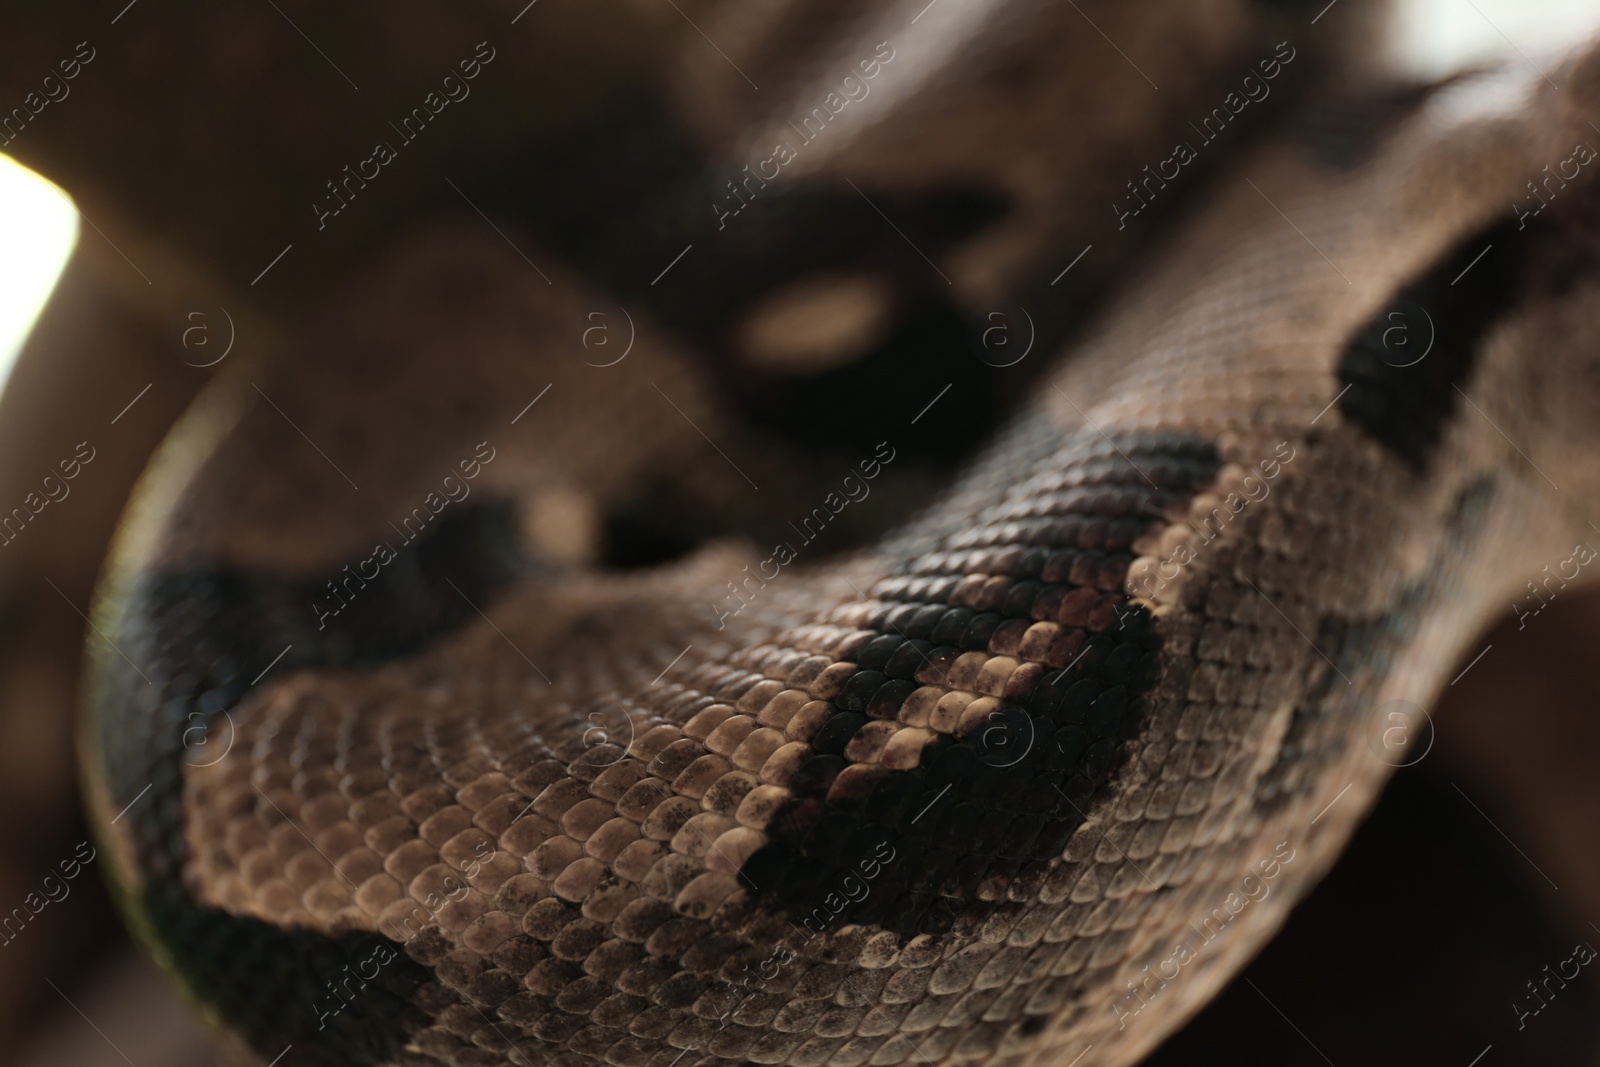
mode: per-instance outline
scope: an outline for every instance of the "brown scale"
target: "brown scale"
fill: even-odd
[[[413,1065],[782,1063],[802,1067],[938,1062],[1132,1064],[1244,964],[1328,865],[1389,772],[1364,743],[1384,699],[1432,700],[1457,652],[1535,564],[1534,532],[1566,538],[1578,514],[1515,457],[1499,427],[1563,484],[1600,497],[1600,470],[1563,444],[1585,428],[1558,395],[1579,387],[1582,352],[1530,344],[1551,304],[1522,306],[1486,341],[1464,386],[1491,419],[1450,421],[1426,481],[1329,406],[1341,347],[1401,285],[1502,209],[1500,192],[1572,140],[1600,82],[1600,52],[1555,71],[1561,95],[1519,69],[1443,90],[1356,172],[1327,175],[1296,146],[1265,149],[1247,169],[1316,247],[1299,240],[1248,186],[1224,189],[1043,390],[1017,430],[928,519],[856,558],[785,574],[723,626],[703,604],[753,553],[721,544],[667,569],[619,576],[564,569],[530,575],[468,625],[395,663],[271,675],[232,708],[239,736],[223,760],[183,769],[184,888],[202,906],[292,929],[381,933],[429,972],[413,999],[425,1017],[392,1060]],[[960,904],[939,934],[848,920],[817,935],[751,880],[752,858],[775,843],[843,859],[817,826],[862,828],[884,783],[932,775],[997,713],[1026,706],[1131,604],[1151,619],[1162,659],[1138,710],[1119,709],[1080,760],[1101,765],[1069,837],[1030,864],[1002,865],[974,847],[1013,830],[1028,813],[948,804],[929,848],[953,855],[952,877],[929,889]],[[344,489],[259,412],[217,427],[203,463],[169,456],[151,484],[169,489],[125,537],[120,574],[196,559],[295,572],[342,557]],[[315,375],[304,393],[282,383],[312,440],[385,439],[372,471],[413,451],[449,459],[459,440],[501,433],[523,400],[499,385],[410,439],[374,428]],[[1214,539],[1200,532],[1216,507],[1282,444],[1293,448],[1266,498],[1244,507]],[[1465,488],[1488,470],[1499,476],[1493,504],[1461,543],[1437,543]],[[102,833],[129,886],[142,884],[128,822],[109,822],[128,797],[95,795]],[[508,444],[490,483],[513,495],[545,488],[540,456]],[[1290,849],[1267,903],[1217,914],[1280,843]],[[1421,600],[1409,633],[1317,648],[1329,633],[1371,633],[1413,586]],[[579,410],[541,431],[551,448],[585,463],[593,414]],[[693,445],[675,413],[629,411],[654,449]],[[304,476],[321,514],[290,493],[251,485],[269,459]],[[379,512],[416,490],[398,467],[372,489]],[[1194,557],[1159,591],[1139,582],[1185,544]],[[1149,974],[1191,935],[1205,941],[1170,981]],[[440,388],[418,377],[392,394],[419,415]],[[930,643],[923,663],[884,649],[895,632]],[[1600,284],[1589,274],[1561,300],[1600,310]],[[1203,443],[1210,482],[1186,486],[1199,461],[1170,442]],[[587,743],[591,711],[628,728]],[[576,301],[563,284],[534,307]],[[1553,385],[1529,385],[1533,357]]]

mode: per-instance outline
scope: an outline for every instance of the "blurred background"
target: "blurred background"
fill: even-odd
[[[225,312],[225,300],[277,251],[235,204],[219,211],[211,173],[196,165],[192,182],[138,192],[155,210],[131,214],[91,180],[75,184],[76,201],[8,155],[0,160],[0,506],[23,500],[84,439],[97,451],[45,529],[26,529],[0,551],[0,863],[0,1062],[36,1067],[217,1064],[200,1028],[121,930],[93,864],[61,890],[43,883],[87,838],[77,800],[72,741],[80,661],[93,582],[118,515],[149,454],[233,343],[268,351],[298,301],[320,281],[315,271]],[[1600,596],[1568,595],[1532,639],[1509,624],[1483,638],[1490,649],[1419,732],[1416,752],[1338,867],[1249,971],[1153,1059],[1158,1064],[1600,1064],[1600,981],[1587,969],[1524,1028],[1513,1005],[1580,941],[1600,945],[1600,813],[1586,797],[1600,738],[1600,660],[1589,651],[1600,628]],[[527,99],[557,102],[534,135],[577,127],[616,87],[651,83],[665,55],[700,31],[681,10],[652,0],[598,4],[575,14],[545,0],[501,47],[525,68]],[[1397,6],[1380,61],[1398,75],[1429,82],[1500,57],[1535,65],[1600,22],[1595,0],[1404,0]],[[145,164],[140,126],[169,121],[160,112],[130,118],[90,63],[75,87],[133,173]],[[430,173],[487,171],[519,150],[479,128],[422,146]],[[209,69],[268,78],[272,37],[289,33],[269,10],[259,28],[232,33]],[[218,238],[209,262],[233,274],[231,288],[213,281],[163,232],[208,211],[239,253],[234,263]],[[233,116],[227,100],[187,115],[185,151],[219,156]],[[323,105],[314,94],[275,99],[262,140],[282,137]],[[415,29],[372,45],[420,70]],[[362,242],[356,221],[323,254],[331,272]],[[132,48],[134,71],[171,61],[144,32]],[[69,172],[93,150],[70,143],[49,149]],[[129,9],[93,23],[107,49]],[[28,128],[6,149],[26,161],[37,137]],[[397,177],[384,195],[402,206],[413,191]],[[318,20],[308,5],[284,4],[284,19]],[[1335,0],[1316,17],[1333,19],[1360,0]],[[17,46],[47,52],[59,38],[40,36]],[[350,41],[387,31],[345,26]],[[31,18],[13,4],[0,26]]]

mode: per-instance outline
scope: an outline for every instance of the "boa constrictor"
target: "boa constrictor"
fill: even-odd
[[[1423,94],[1351,144],[1290,124],[1210,180],[1200,208],[1031,393],[1031,401],[955,484],[874,546],[831,558],[807,545],[896,462],[916,421],[960,428],[968,398],[905,366],[870,399],[869,448],[846,457],[774,547],[725,538],[659,567],[599,569],[589,542],[617,501],[682,476],[672,507],[751,515],[782,493],[782,463],[753,458],[670,331],[634,315],[625,359],[574,347],[605,298],[517,230],[515,243],[471,220],[408,239],[305,343],[329,358],[229,370],[171,435],[140,487],[95,609],[102,633],[83,734],[90,802],[128,920],[242,1055],[275,1064],[672,1064],[1135,1063],[1220,988],[1327,869],[1391,770],[1372,746],[1397,710],[1429,706],[1468,641],[1585,531],[1600,485],[1593,427],[1600,408],[1599,295],[1590,161],[1600,109],[1600,50],[1555,65],[1484,71]],[[1014,225],[958,277],[960,292],[1006,295],[1033,260],[1027,225]],[[949,56],[902,44],[877,92],[956,92],[931,76]],[[1013,192],[1037,219],[1052,210],[1049,175],[1019,164]],[[863,169],[897,165],[865,121],[851,135]],[[760,125],[748,115],[707,113],[708,137]],[[966,17],[948,0],[929,19]]]

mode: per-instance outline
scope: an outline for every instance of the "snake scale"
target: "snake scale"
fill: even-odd
[[[601,569],[586,547],[607,507],[691,469],[681,506],[751,512],[778,486],[740,448],[712,387],[673,332],[641,315],[626,359],[575,359],[573,337],[607,296],[523,233],[513,245],[475,220],[409,236],[303,335],[311,356],[288,366],[229,366],[171,435],[142,482],[104,579],[84,744],[89,801],[127,920],[244,1060],[286,1065],[711,1064],[1134,1064],[1221,989],[1329,867],[1392,769],[1371,747],[1394,708],[1430,706],[1473,637],[1584,532],[1600,488],[1595,199],[1589,173],[1551,178],[1600,116],[1600,50],[1550,66],[1490,68],[1414,96],[1393,119],[1334,149],[1294,124],[1239,156],[959,478],[872,545],[835,555],[809,543],[900,461],[914,420],[966,420],[967,398],[907,369],[872,399],[865,449],[845,457],[775,546],[728,536],[651,568]],[[837,53],[880,63],[876,92],[910,107],[941,57],[909,36]],[[1010,292],[1033,224],[1013,225],[961,289]],[[958,36],[986,5],[946,3],[927,16]],[[707,109],[703,126],[729,141],[761,117]],[[858,164],[894,172],[895,153],[868,145]]]

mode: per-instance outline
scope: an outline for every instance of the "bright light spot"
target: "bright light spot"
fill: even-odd
[[[21,347],[67,262],[78,233],[78,214],[69,197],[62,190],[4,155],[0,155],[0,385],[6,381]]]
[[[1527,60],[1548,74],[1562,49],[1585,39],[1600,23],[1600,7],[1591,0],[1402,0],[1394,14],[1393,41],[1394,55],[1402,69],[1425,81],[1437,80],[1484,61],[1500,59]]]

